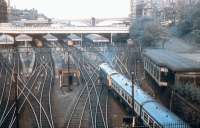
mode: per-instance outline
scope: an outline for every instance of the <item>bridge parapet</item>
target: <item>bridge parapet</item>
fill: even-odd
[[[66,33],[129,33],[129,27],[123,27],[119,26],[113,27],[95,27],[26,27],[8,26],[0,26],[0,33],[11,34],[34,34],[55,33],[61,34]]]

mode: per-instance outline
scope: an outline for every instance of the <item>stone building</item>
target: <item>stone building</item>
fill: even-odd
[[[7,4],[5,0],[0,0],[0,23],[4,23],[8,21],[8,15]]]

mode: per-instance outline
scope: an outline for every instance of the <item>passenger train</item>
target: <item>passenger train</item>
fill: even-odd
[[[189,128],[189,125],[182,120],[162,105],[159,103],[152,97],[145,92],[138,86],[134,85],[134,110],[144,123],[147,126],[151,128]],[[112,90],[120,96],[127,105],[131,108],[132,108],[132,82],[123,75],[119,73],[111,67],[106,63],[103,63],[99,65],[99,67],[100,79],[102,83],[108,85],[110,88]]]

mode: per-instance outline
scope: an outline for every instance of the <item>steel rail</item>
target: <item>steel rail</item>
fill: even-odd
[[[47,73],[49,68],[50,73],[49,75],[50,77],[50,87],[48,93],[48,104],[50,113],[51,123],[52,124],[48,124],[52,127],[54,127],[53,123],[54,125],[53,121],[51,109],[51,102],[50,104],[51,96],[50,98],[51,89],[50,89],[52,84],[53,78],[53,73],[52,69],[53,69],[52,63],[49,64],[45,66],[46,72],[44,73],[49,74]],[[42,88],[40,99],[42,105],[43,92],[45,85],[45,81]],[[50,59],[46,59],[48,60],[46,61],[52,62],[49,60],[51,60],[50,57],[46,57]],[[47,79],[47,77],[46,77],[44,81],[48,80]],[[41,121],[41,117],[40,115],[40,119]],[[41,110],[40,111],[41,113]]]
[[[8,115],[14,106],[16,104],[14,103],[6,115],[4,119],[5,121],[5,119]],[[25,96],[22,90],[20,94],[21,96],[22,92],[24,96]],[[30,105],[32,104],[30,103],[29,103]],[[12,70],[11,72],[13,72]],[[26,99],[28,99],[27,97]],[[15,68],[15,65],[14,66]],[[19,89],[20,89],[20,88],[19,87]],[[34,113],[34,110],[33,111]],[[19,112],[19,111],[18,110],[18,112]]]
[[[81,93],[78,98],[76,104],[75,102],[75,106],[72,112],[69,120],[67,126],[67,128],[70,128],[70,123],[72,119],[72,117],[78,104],[80,100],[82,95],[83,95],[85,90],[87,89],[87,94],[88,92],[86,99],[86,101],[84,105],[83,109],[81,113],[82,113],[79,121],[79,126],[77,127],[81,127],[81,123],[83,116],[84,111],[85,113],[85,108],[87,104],[87,100],[88,101],[90,97],[89,96],[89,92],[90,94],[92,87],[89,91],[88,86],[89,80],[88,82],[86,78],[84,77],[86,76],[83,76],[85,81],[87,81],[86,84],[86,87],[85,85],[83,89],[82,89]],[[78,65],[79,69],[80,69],[81,73],[83,73],[82,68],[81,70],[80,65]]]
[[[95,91],[98,98],[97,99],[97,104],[98,102],[97,107],[100,106],[101,116],[102,116],[104,121],[103,120],[105,128],[107,126],[107,122],[106,124],[107,120],[106,119],[106,123],[105,121],[103,113],[101,107],[100,103],[98,99],[99,99],[99,96],[97,95],[97,91],[95,87]],[[87,63],[90,65],[92,65],[90,66],[94,69],[92,70],[97,69],[95,68],[99,65],[100,61],[99,63],[95,63],[97,64],[95,65],[91,63]],[[95,72],[97,75],[98,77],[98,73]],[[95,124],[96,126],[96,121]],[[107,119],[107,117],[105,118]],[[94,86],[94,83],[93,84]],[[95,120],[96,120],[96,119],[95,118]],[[105,125],[106,125],[106,126],[105,127]]]
[[[97,97],[97,107],[99,104],[100,112],[101,112],[101,115],[102,117],[105,117],[103,116],[103,112],[100,104],[100,100],[97,92],[97,89],[96,89],[94,81],[92,81],[92,84],[94,86],[95,93]],[[95,71],[98,70],[96,66],[91,66],[96,69],[94,72],[98,75],[98,73],[95,72]],[[104,126],[105,126],[105,119],[103,118]],[[95,122],[95,127],[96,127],[96,122]],[[91,63],[90,64],[92,65]],[[89,73],[87,72],[87,73]],[[90,76],[89,74],[88,74]],[[92,70],[93,71],[93,70]],[[96,117],[95,117],[96,118]]]
[[[98,108],[99,104],[99,97],[97,93],[97,90],[95,84],[91,78],[90,75],[89,70],[88,72],[86,67],[84,67],[84,64],[83,66],[87,73],[90,78],[91,82],[92,80],[92,85],[94,89],[94,93],[95,92],[97,97],[97,101],[96,105]],[[95,70],[96,71],[90,70],[91,71],[97,75],[98,77],[98,73],[96,73],[97,68],[95,67],[97,66],[94,66],[90,63],[86,64],[88,65],[92,65],[90,66],[93,67]],[[96,127],[96,123],[94,119],[94,126],[92,127]],[[100,107],[101,115],[102,115],[101,105]],[[98,65],[98,64],[97,63],[97,65]],[[96,81],[96,80],[95,79],[95,81]],[[91,102],[91,104],[92,104],[92,103]],[[95,113],[95,115],[96,115],[96,114]],[[96,117],[95,116],[95,118],[96,118]],[[93,119],[92,120],[93,122]],[[104,120],[104,119],[103,118],[103,120]]]
[[[3,118],[5,115],[8,108],[9,103],[11,94],[12,89],[11,91],[12,87],[12,83],[13,85],[12,79],[13,75],[13,71],[12,70],[11,76],[11,80],[9,81],[12,81],[8,84],[11,85],[9,87],[8,100],[6,101],[6,105],[3,112],[2,116],[0,120],[0,126],[3,124],[4,118]]]

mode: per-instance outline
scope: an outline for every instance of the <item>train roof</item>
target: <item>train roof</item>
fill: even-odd
[[[170,127],[170,128],[174,126],[174,128],[178,126],[181,126],[182,125],[186,127],[187,126],[188,126],[187,124],[174,114],[162,105],[160,103],[156,102],[148,102],[143,105],[143,109],[150,115],[151,115],[151,117],[155,119],[158,123],[163,125],[164,123],[164,128],[166,128]]]
[[[142,105],[143,104],[149,102],[155,101],[155,99],[148,94],[139,87],[137,86],[135,86],[134,89],[135,89],[134,92],[134,97],[135,101]]]
[[[134,87],[134,99],[138,104],[143,105],[143,107],[148,114],[153,118],[160,124],[167,124],[163,127],[167,128],[168,127],[180,125],[187,126],[189,126],[178,117],[162,105],[155,100],[154,98],[149,95],[138,86],[136,84]],[[123,75],[118,73],[119,74],[115,74],[111,75],[112,80],[116,83],[122,88],[131,96],[132,94],[132,82]]]
[[[115,74],[110,77],[122,88],[131,96],[132,94],[132,82],[124,76],[121,74]],[[154,98],[153,98],[145,92],[139,87],[136,84],[134,87],[134,100],[140,104],[142,104],[146,102],[153,101],[154,101]]]
[[[181,72],[190,71],[195,72],[200,71],[200,63],[198,62],[196,62],[191,59],[189,59],[179,55],[178,54],[171,51],[166,50],[162,49],[147,49],[146,51],[145,49],[144,55],[151,59],[154,63],[159,65],[160,66],[164,66],[172,70],[173,71],[177,71]]]
[[[132,95],[132,82],[126,78],[126,77],[121,74],[115,74],[111,76],[112,80],[114,80],[118,85],[119,86],[125,90],[129,95]]]
[[[143,107],[148,114],[153,118],[160,124],[167,124],[163,127],[167,128],[168,127],[180,125],[187,126],[189,126],[178,117],[162,105],[159,103],[152,97],[140,88],[139,86],[135,85],[134,88],[134,99],[138,104],[143,105]],[[122,88],[131,96],[132,94],[132,82],[127,78],[123,75],[119,73],[117,74],[115,74],[111,75],[112,80]]]
[[[119,73],[117,71],[113,69],[110,65],[106,63],[103,63],[99,65],[100,68],[105,72],[106,72],[107,75],[110,75],[114,73]]]

